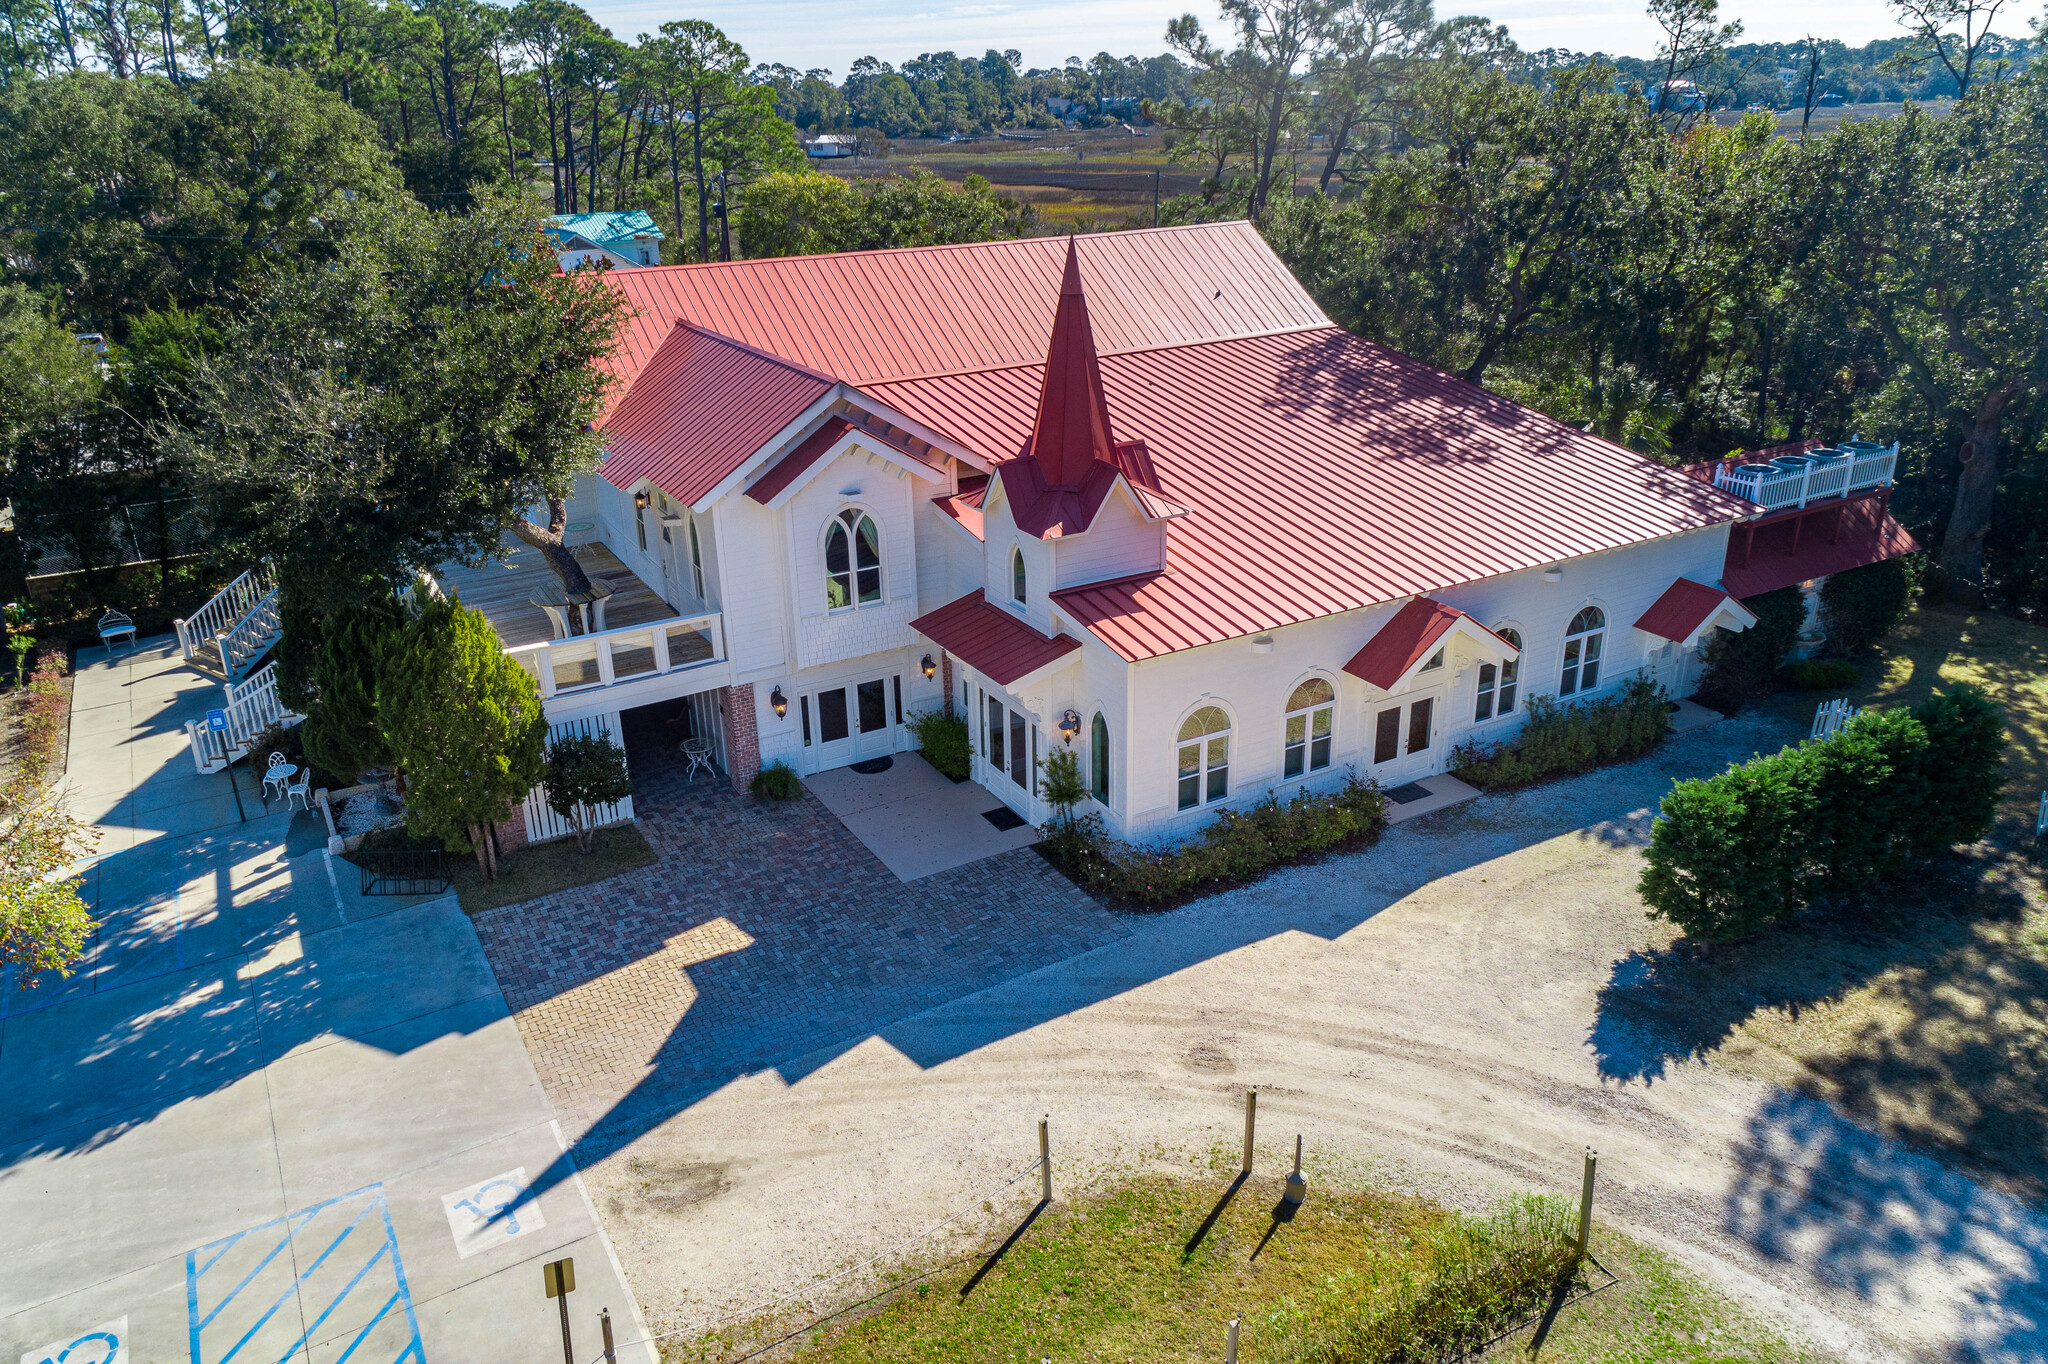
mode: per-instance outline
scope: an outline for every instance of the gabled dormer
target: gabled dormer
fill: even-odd
[[[1018,455],[1002,464],[983,504],[988,599],[1033,616],[1043,615],[1045,594],[1082,583],[1162,570],[1165,564],[1166,522],[1187,512],[1164,496],[1143,439],[1118,440],[1113,433],[1074,243],[1070,242],[1032,431]]]

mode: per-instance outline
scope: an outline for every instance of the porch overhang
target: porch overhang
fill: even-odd
[[[1888,489],[1810,507],[1771,514],[1731,526],[1721,582],[1729,593],[1740,599],[1917,551],[1920,547],[1888,510]]]
[[[1030,683],[1064,665],[1081,646],[1080,641],[1064,633],[1054,636],[1043,635],[1012,613],[987,603],[983,591],[979,589],[910,622],[911,628],[1002,687],[1013,687]]]
[[[1394,692],[1451,638],[1469,639],[1481,656],[1501,663],[1519,658],[1519,650],[1460,610],[1426,597],[1415,597],[1394,614],[1344,666],[1344,671],[1385,692]]]
[[[1690,648],[1716,627],[1740,632],[1755,624],[1757,617],[1724,589],[1710,586],[1685,578],[1678,578],[1635,623],[1636,629]]]

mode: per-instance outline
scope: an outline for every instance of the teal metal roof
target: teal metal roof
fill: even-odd
[[[547,229],[559,242],[571,235],[580,236],[596,245],[608,248],[620,243],[629,243],[637,236],[662,240],[664,235],[647,212],[640,210],[618,212],[598,212],[554,215],[546,220]]]

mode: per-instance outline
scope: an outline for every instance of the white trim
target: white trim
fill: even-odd
[[[828,418],[851,390],[843,383],[835,383],[794,419],[691,506],[692,511],[702,514],[730,493],[742,487],[784,451],[808,436]]]
[[[762,505],[773,511],[780,511],[829,466],[858,446],[862,454],[882,461],[927,482],[945,482],[944,472],[892,449],[879,439],[856,427],[851,429]]]

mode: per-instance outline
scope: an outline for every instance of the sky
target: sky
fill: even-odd
[[[1145,57],[1166,50],[1162,35],[1170,18],[1192,9],[1219,40],[1223,37],[1210,0],[961,0],[641,0],[582,0],[587,11],[619,39],[631,41],[673,19],[700,18],[716,24],[744,46],[753,60],[829,69],[841,77],[860,56],[873,55],[894,64],[928,51],[950,50],[975,56],[990,48],[1022,50],[1027,68],[1060,66],[1068,56],[1089,57],[1100,51]],[[1639,0],[1497,0],[1491,4],[1438,0],[1439,14],[1480,13],[1506,26],[1524,49],[1556,48],[1649,57],[1659,37]],[[1857,45],[1901,32],[1883,0],[1721,0],[1724,17],[1743,20],[1748,40],[1791,41],[1812,33]],[[1995,27],[2021,37],[2039,10],[2026,0],[2018,0]]]

